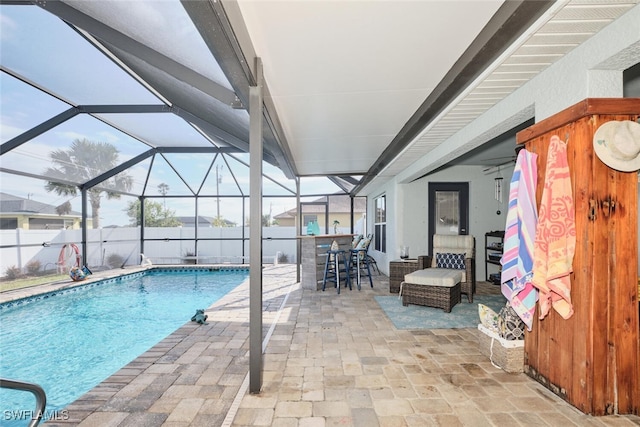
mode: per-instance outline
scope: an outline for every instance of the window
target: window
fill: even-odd
[[[64,222],[62,219],[40,218],[29,218],[29,230],[56,229],[64,229]]]
[[[0,219],[0,229],[5,230],[12,230],[18,228],[18,225],[17,218],[4,218]]]
[[[318,216],[316,215],[312,215],[307,214],[303,215],[303,224],[306,228],[307,224],[312,221],[317,222],[318,220]]]
[[[375,206],[374,229],[374,249],[381,252],[386,252],[386,196],[382,195],[374,199]]]

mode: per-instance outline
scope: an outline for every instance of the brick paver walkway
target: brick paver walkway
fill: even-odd
[[[364,284],[361,291],[326,292],[303,290],[295,282],[295,265],[266,266],[264,273],[264,335],[270,339],[264,357],[263,391],[254,395],[245,393],[248,368],[248,283],[243,284],[208,310],[208,326],[188,323],[68,407],[69,420],[45,423],[49,426],[235,426],[319,427],[340,426],[368,427],[421,426],[640,426],[640,418],[635,416],[592,417],[585,415],[524,374],[508,374],[494,367],[478,350],[477,329],[423,330],[414,331],[396,330],[374,299],[374,295],[389,295],[387,276],[375,276],[374,290]]]

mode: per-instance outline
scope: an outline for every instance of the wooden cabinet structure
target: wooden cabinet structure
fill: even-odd
[[[584,100],[561,112],[517,133],[517,143],[538,154],[537,202],[539,207],[544,181],[549,139],[556,134],[566,143],[575,205],[577,242],[571,278],[571,296],[575,314],[565,321],[553,310],[542,320],[537,319],[539,312],[538,307],[532,331],[525,335],[525,372],[585,413],[596,415],[617,414],[639,414],[640,398],[640,367],[639,316],[637,278],[638,252],[637,242],[638,224],[638,174],[634,172],[619,172],[603,164],[593,151],[593,135],[600,125],[610,120],[637,120],[640,116],[640,99],[592,99]]]

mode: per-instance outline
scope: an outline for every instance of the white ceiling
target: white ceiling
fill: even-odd
[[[504,3],[496,1],[300,1],[236,0],[256,54],[262,60],[265,79],[299,175],[369,174],[372,181],[390,179],[433,150],[514,91],[637,4],[638,0],[588,0],[556,1],[513,42],[505,43],[502,54],[490,64],[455,98],[448,99],[447,105],[387,161],[379,161],[399,133],[414,120],[432,93],[454,68],[458,60]],[[460,150],[445,154],[440,163],[444,164],[458,160],[467,164],[496,165],[513,154],[515,138],[502,138],[498,143],[489,140],[491,151],[476,150],[471,157]]]
[[[360,174],[366,172],[482,29],[503,2],[497,1],[264,1],[240,0],[239,5],[256,52],[263,62],[265,80],[268,84],[298,171],[299,175]]]

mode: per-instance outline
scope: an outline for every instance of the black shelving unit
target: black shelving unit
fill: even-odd
[[[497,230],[485,233],[485,265],[486,281],[498,285],[500,284],[500,276],[501,266],[500,261],[503,251],[504,231]],[[489,266],[497,266],[492,268],[490,273]]]

